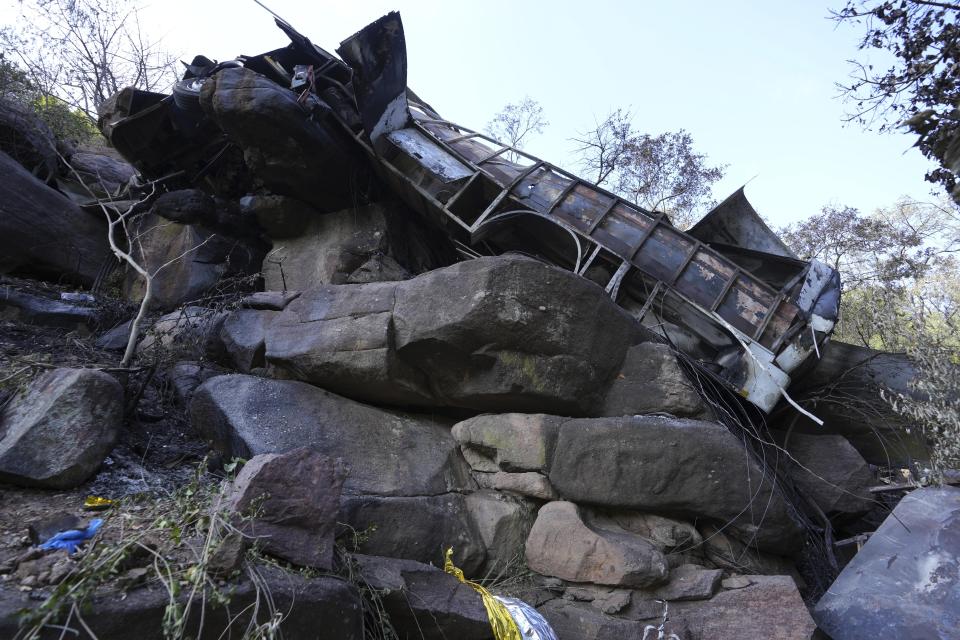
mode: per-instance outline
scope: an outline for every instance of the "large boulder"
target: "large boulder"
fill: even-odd
[[[63,195],[44,184],[8,155],[0,151],[0,272],[17,271],[55,280],[63,278],[86,285],[93,283],[110,254],[105,219],[100,215],[87,213]]]
[[[84,151],[78,151],[70,155],[69,162],[72,169],[76,171],[84,185],[98,196],[107,197],[115,195],[125,186],[136,173],[136,169],[124,160],[111,154],[107,149],[100,152]],[[76,178],[71,171],[67,178]]]
[[[272,192],[297,198],[313,205],[322,211],[333,211],[350,205],[363,181],[367,166],[358,148],[335,120],[327,107],[313,97],[302,105],[294,92],[255,72],[244,68],[229,68],[219,72],[204,82],[199,101],[204,111],[230,139],[243,149],[245,162],[255,176]]]
[[[676,636],[682,640],[736,640],[759,638],[766,640],[812,640],[816,628],[792,579],[785,576],[741,576],[742,587],[717,592],[717,572],[688,567],[677,570],[679,583],[684,578],[693,581],[685,586],[675,585],[671,594],[669,585],[656,591],[620,592],[629,597],[611,608],[607,603],[614,601],[595,587],[567,588],[564,600],[554,599],[538,608],[555,630],[560,640],[641,638],[645,632],[656,639],[662,624],[663,638]]]
[[[740,640],[746,638],[762,638],[766,640],[812,640],[817,628],[801,597],[794,580],[787,576],[744,576],[749,585],[743,588],[721,591],[708,600],[670,602],[670,618],[683,621],[691,633],[692,640]]]
[[[425,376],[399,358],[394,347],[393,314],[396,292],[396,283],[371,283],[351,286],[327,286],[305,292],[287,305],[283,312],[266,326],[265,341],[265,358],[270,365],[290,377],[308,382],[346,396],[366,401],[399,405],[434,404]]]
[[[817,435],[834,434],[845,436],[868,462],[882,466],[907,466],[917,459],[924,460],[930,456],[920,430],[912,420],[894,411],[880,396],[881,390],[908,395],[915,393],[910,387],[917,374],[915,364],[906,354],[884,352],[831,340],[823,349],[814,369],[791,386],[791,395],[825,423],[821,426],[791,411],[785,420],[795,424],[793,430]]]
[[[117,441],[123,414],[123,391],[121,385],[109,375],[95,370],[62,368],[53,370],[32,382],[26,392],[15,398],[0,414],[0,481],[21,485],[65,489],[77,486],[91,477]]]
[[[193,598],[183,627],[187,638],[249,638],[252,628],[277,630],[277,637],[300,639],[326,637],[342,640],[363,640],[363,606],[357,589],[344,579],[328,575],[309,577],[268,565],[256,567],[256,580],[245,578],[220,586],[203,584],[198,592],[180,588],[173,603],[181,610]],[[90,595],[84,603],[91,613],[83,616],[83,624],[78,623],[69,606],[52,621],[66,626],[45,630],[39,638],[55,640],[61,636],[91,640],[167,640],[171,636],[164,631],[164,623],[170,619],[171,595],[166,586],[157,581],[121,592],[101,590]],[[37,600],[29,599],[30,594],[7,588],[0,590],[0,637],[13,638],[22,636],[24,630],[21,626],[23,609],[37,608]]]
[[[340,521],[349,527],[346,536],[347,545],[353,544],[359,553],[411,560],[442,565],[445,551],[452,546],[454,550],[453,561],[468,575],[476,575],[487,559],[482,535],[471,517],[464,495],[459,492],[428,496],[388,497],[366,495],[344,496],[341,506]]]
[[[701,418],[708,417],[710,412],[700,395],[679,365],[676,354],[667,345],[654,342],[646,342],[631,347],[627,352],[621,369],[611,385],[598,415],[613,416],[666,413],[679,417]]]
[[[29,105],[5,97],[0,99],[0,152],[7,154],[31,174],[44,181],[49,181],[56,176],[58,168],[58,158],[55,137],[51,130]]]
[[[271,323],[266,336],[266,362],[289,376],[362,400],[388,403],[451,406],[493,411],[520,411],[585,414],[597,405],[630,344],[638,337],[639,326],[597,286],[569,272],[527,258],[506,256],[471,260],[402,282],[322,287],[305,293],[289,304],[281,315]]]
[[[168,360],[176,358],[209,359],[220,362],[225,359],[224,346],[219,336],[226,317],[225,312],[198,306],[188,306],[161,316],[146,329],[136,347],[136,353],[142,358]],[[117,327],[102,335],[97,345],[108,348],[125,346],[132,326],[128,323]]]
[[[250,539],[260,543],[264,551],[300,566],[329,570],[333,568],[334,535],[345,469],[334,461],[307,448],[300,448],[281,454],[261,454],[248,461],[232,483],[227,501],[228,509],[236,514],[236,526]]]
[[[917,489],[904,498],[841,573],[817,604],[814,613],[817,623],[835,640],[856,640],[886,638],[945,640],[956,637],[960,626],[960,487],[947,487]]]
[[[400,358],[426,375],[435,394],[449,404],[483,410],[582,414],[595,406],[637,335],[638,325],[596,285],[568,271],[525,258],[503,257],[469,260],[450,267],[429,272],[398,286],[393,314],[395,346]]]
[[[632,587],[647,587],[666,582],[669,571],[667,560],[657,548],[645,539],[615,527],[599,527],[585,519],[579,508],[573,502],[549,502],[541,508],[526,543],[526,558],[528,566],[539,573],[575,582],[586,582],[604,585]]]
[[[786,463],[787,471],[798,489],[815,503],[825,514],[861,514],[869,510],[876,502],[867,489],[875,483],[874,475],[865,460],[843,436],[835,435],[814,436],[794,433],[786,439],[785,448],[791,458]]]
[[[539,611],[548,622],[557,635],[558,640],[622,640],[628,638],[642,638],[647,623],[604,614],[602,611],[588,603],[554,599],[539,607]],[[682,640],[716,640],[712,638],[693,639],[688,633],[685,624],[670,619],[664,628],[664,638],[670,638],[672,633]],[[656,621],[654,635],[659,621]]]
[[[390,623],[401,638],[421,638],[427,640],[444,640],[455,637],[460,640],[490,640],[492,636],[489,618],[480,598],[474,589],[434,566],[409,560],[354,554],[352,559],[364,584],[378,593],[384,610],[389,617]]]
[[[134,258],[151,273],[155,274],[153,278],[151,308],[169,310],[185,302],[193,301],[209,291],[222,277],[256,272],[263,254],[258,247],[218,234],[196,225],[187,225],[169,221],[152,212],[138,219],[132,227],[137,240]],[[141,301],[145,291],[145,280],[132,269],[127,272],[123,285],[123,291],[126,298],[134,302]]]
[[[490,472],[497,471],[518,472],[533,471],[548,472],[553,455],[560,426],[567,418],[543,414],[515,414],[488,414],[474,417],[454,425],[452,432],[471,464],[478,471]]]
[[[442,265],[436,251],[425,243],[430,236],[415,214],[401,205],[376,203],[322,215],[315,213],[305,219],[298,234],[290,236],[295,218],[290,206],[270,208],[280,210],[274,214],[283,224],[266,223],[269,228],[288,237],[274,240],[272,250],[263,262],[263,275],[266,288],[277,290],[305,290],[328,284],[336,284],[404,280],[419,272]],[[265,196],[255,201],[258,220],[267,216],[262,212],[276,197],[272,195],[268,201]],[[278,225],[285,231],[275,230]]]
[[[73,330],[85,335],[97,329],[104,315],[94,296],[84,293],[65,293],[44,290],[35,286],[30,286],[30,280],[20,283],[5,283],[0,290],[0,319],[18,321],[25,324],[40,326],[55,327]]]
[[[226,318],[220,331],[220,338],[231,362],[236,369],[244,373],[249,373],[252,369],[265,367],[265,339],[268,326],[279,313],[278,311],[246,309],[242,308],[230,313]]]
[[[195,391],[191,406],[192,425],[226,459],[237,457],[248,459],[263,453],[279,453],[306,446],[332,458],[342,458],[350,469],[343,488],[346,493],[388,496],[431,496],[474,487],[469,472],[445,423],[428,417],[386,411],[350,400],[301,382],[273,380],[244,375],[228,375],[211,378]]]
[[[576,419],[565,421],[561,426],[550,472],[550,481],[564,499],[580,503],[713,519],[733,524],[741,534],[762,549],[786,553],[798,549],[801,531],[771,472],[760,467],[741,441],[720,424],[655,416],[637,416],[616,418]]]
[[[466,506],[487,551],[486,574],[495,576],[502,575],[509,575],[519,567],[524,566],[524,553],[525,543],[536,518],[536,509],[530,501],[496,491],[487,491],[472,492],[466,496]]]

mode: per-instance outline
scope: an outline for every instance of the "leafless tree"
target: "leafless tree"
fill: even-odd
[[[543,108],[537,101],[527,96],[522,101],[505,105],[487,125],[486,130],[490,136],[520,150],[524,147],[526,137],[532,133],[540,134],[550,123],[543,117]],[[514,160],[513,153],[509,159]]]
[[[602,122],[595,122],[594,128],[580,133],[570,140],[578,145],[574,150],[580,158],[580,167],[593,176],[594,185],[601,186],[619,169],[623,162],[632,136],[632,117],[629,110],[617,109],[609,114]]]
[[[176,79],[176,58],[164,52],[157,42],[149,39],[142,28],[137,7],[133,0],[24,0],[21,4],[21,18],[15,27],[7,26],[0,33],[0,44],[6,56],[12,57],[23,67],[32,83],[41,94],[58,98],[96,120],[98,105],[127,85],[146,90],[164,90]]]
[[[668,212],[676,226],[684,228],[692,224],[696,213],[712,204],[712,185],[724,176],[725,166],[709,166],[705,155],[694,151],[692,136],[686,131],[669,132],[654,136],[637,132],[633,129],[631,113],[627,110],[616,109],[592,129],[580,133],[572,141],[577,144],[574,151],[579,157],[581,168],[591,174],[598,186],[606,186],[619,195],[649,210]]]

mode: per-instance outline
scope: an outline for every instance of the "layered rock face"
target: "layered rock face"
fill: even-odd
[[[499,593],[515,593],[541,612],[561,640],[675,637],[685,640],[811,640],[816,628],[800,595],[817,591],[797,568],[837,526],[856,521],[873,506],[875,453],[843,410],[832,407],[833,429],[813,435],[801,426],[772,432],[688,375],[693,366],[616,304],[604,289],[572,272],[520,254],[481,257],[458,255],[446,235],[419,217],[375,179],[347,131],[327,125],[330,109],[314,97],[304,98],[249,69],[227,68],[205,81],[196,106],[231,146],[213,180],[177,185],[144,203],[131,222],[133,255],[153,272],[153,313],[145,321],[132,367],[58,368],[0,398],[0,480],[13,485],[86,491],[120,435],[133,440],[166,417],[123,408],[137,405],[140,381],[155,375],[177,413],[164,427],[194,441],[223,491],[208,517],[222,519],[229,533],[195,563],[229,591],[241,613],[230,619],[221,611],[181,621],[191,634],[243,634],[261,624],[290,637],[368,638],[370,617],[382,616],[398,638],[491,638],[490,622],[477,592],[440,567],[449,548],[456,566]],[[106,225],[48,185],[59,170],[39,129],[21,158],[0,155],[3,269],[88,284],[105,279]],[[63,331],[95,332],[98,349],[124,349],[131,322],[106,330],[95,298],[33,296],[16,288],[0,305],[4,320],[26,320]],[[134,581],[123,585],[126,601],[97,594],[92,628],[101,638],[153,637],[185,597]],[[130,180],[132,169],[107,157],[75,153],[76,169],[109,194]],[[0,629],[15,635],[15,613],[28,598],[0,587]],[[134,306],[143,296],[144,280],[129,268],[110,282]],[[854,605],[850,589],[817,610],[826,625]],[[935,536],[950,528],[913,502],[907,514]],[[257,616],[265,583],[284,618]],[[820,373],[841,365],[828,352]],[[931,604],[926,591],[914,595],[922,607]],[[890,595],[864,580],[882,602]],[[952,509],[953,496],[936,496]]]

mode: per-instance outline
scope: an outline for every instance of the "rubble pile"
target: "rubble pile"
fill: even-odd
[[[740,192],[688,235],[673,228],[665,216],[638,210],[541,162],[523,166],[473,147],[483,136],[443,123],[407,89],[400,18],[393,13],[345,42],[338,60],[280,21],[292,44],[269,54],[218,64],[198,56],[171,96],[124,90],[102,107],[101,130],[132,165],[93,152],[50,159],[41,139],[30,154],[0,153],[0,239],[7,273],[92,287],[102,299],[110,277],[129,306],[125,323],[108,323],[87,298],[31,291],[25,280],[6,280],[0,317],[87,334],[102,349],[123,352],[147,281],[123,264],[111,277],[106,219],[126,216],[130,254],[152,275],[149,325],[137,336],[136,362],[163,383],[183,419],[178,428],[210,450],[208,465],[218,469],[244,463],[225,491],[237,532],[210,563],[231,586],[239,617],[216,607],[183,623],[215,638],[228,625],[271,613],[248,606],[269,583],[284,638],[365,638],[371,596],[397,638],[493,638],[487,613],[474,590],[441,569],[445,550],[470,580],[483,579],[539,609],[560,640],[646,638],[650,629],[683,640],[809,640],[819,632],[808,609],[840,568],[833,544],[840,532],[859,535],[876,511],[876,466],[920,446],[894,447],[882,462],[866,428],[906,435],[895,421],[860,426],[829,401],[805,404],[814,415],[802,417],[790,403],[819,396],[859,356],[828,342],[838,305],[839,281],[828,267],[799,261],[763,226],[760,250],[717,227],[730,216],[759,221]],[[84,490],[124,430],[135,429],[129,408],[144,392],[127,383],[132,370],[55,369],[10,396],[0,417],[0,480],[18,486]],[[150,581],[126,589],[126,600],[92,593],[87,623],[98,638],[159,637],[169,593]],[[851,571],[857,563],[877,569],[879,560],[857,557],[814,611],[834,639],[861,638],[844,623],[861,591],[895,611],[895,595]],[[37,606],[10,578],[0,585],[0,636],[18,634],[16,611]],[[250,547],[280,563],[249,574],[240,569]],[[933,578],[956,566],[957,541],[952,533]],[[771,257],[752,271],[736,261],[747,252]],[[891,354],[885,379],[904,375],[906,364]],[[645,231],[634,236],[608,221],[617,216]],[[945,613],[927,638],[956,622]],[[917,606],[938,607],[933,596],[920,595]],[[856,621],[873,636],[887,627]],[[957,519],[930,524],[955,532]],[[83,176],[101,190],[82,194]],[[929,498],[955,502],[954,489]],[[915,555],[899,561],[908,571],[919,563]],[[447,127],[431,139],[428,126]]]

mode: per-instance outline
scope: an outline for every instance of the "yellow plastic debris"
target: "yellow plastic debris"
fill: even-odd
[[[495,640],[523,640],[521,633],[516,623],[511,616],[506,606],[480,585],[466,579],[461,569],[455,566],[452,560],[453,548],[451,547],[445,553],[444,571],[455,576],[458,580],[474,589],[481,596],[494,636]]]
[[[109,508],[114,504],[114,500],[97,496],[88,496],[84,501],[84,509],[89,510],[104,510]]]

